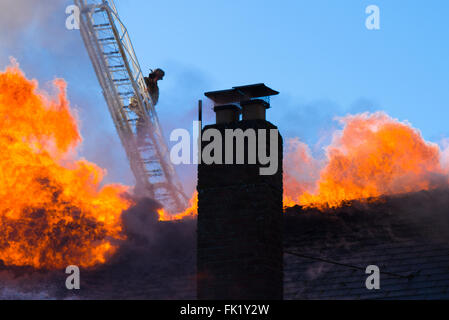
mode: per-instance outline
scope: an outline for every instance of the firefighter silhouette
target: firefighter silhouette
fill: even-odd
[[[148,92],[150,95],[155,106],[158,103],[159,97],[159,92],[158,81],[163,79],[165,75],[165,73],[162,69],[158,68],[150,73],[149,76],[144,78],[147,88]]]
[[[163,80],[165,73],[162,69],[158,68],[151,71],[148,77],[144,77],[145,83],[147,88],[147,92],[148,92],[150,96],[154,106],[156,106],[159,100],[159,92],[158,81]],[[136,97],[132,97],[130,105],[131,110],[135,110],[138,116],[136,125],[137,133],[137,141],[140,146],[145,144],[145,128],[147,125],[144,117],[137,112],[138,108],[137,107],[138,103]]]

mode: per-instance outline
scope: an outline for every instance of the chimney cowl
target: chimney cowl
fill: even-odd
[[[241,108],[238,105],[234,104],[228,104],[224,105],[215,106],[214,111],[216,114],[216,124],[222,124],[227,123],[238,122],[240,117],[241,112]]]
[[[241,102],[240,104],[242,108],[242,113],[243,115],[242,120],[266,120],[266,109],[270,108],[270,104],[267,102],[261,99],[251,99],[253,100],[249,100]]]

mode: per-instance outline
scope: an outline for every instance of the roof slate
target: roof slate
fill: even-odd
[[[449,209],[448,200],[441,201],[442,197],[449,200],[449,191],[434,191],[387,198],[378,203],[353,202],[342,208],[321,212],[314,210],[305,210],[298,207],[289,209],[286,215],[284,247],[286,251],[291,251],[310,258],[305,257],[284,253],[284,299],[449,299],[449,248],[448,233]],[[369,265],[377,265],[381,270],[379,290],[368,290],[364,284],[368,276],[364,269]],[[318,261],[311,258],[322,259],[337,263],[350,265],[359,269]],[[420,207],[411,206],[417,199],[421,200]]]

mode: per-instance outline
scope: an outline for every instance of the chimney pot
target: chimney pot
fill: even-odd
[[[241,108],[234,104],[228,104],[224,105],[214,106],[214,110],[216,114],[216,124],[222,124],[227,123],[238,122],[240,117],[241,109]]]
[[[252,99],[254,100],[250,100],[241,102],[242,111],[243,115],[243,120],[266,120],[266,110],[271,106],[267,102],[261,99]]]

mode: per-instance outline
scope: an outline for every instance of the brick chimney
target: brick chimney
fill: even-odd
[[[276,132],[278,170],[272,175],[260,175],[260,168],[267,166],[261,164],[258,157],[255,164],[249,164],[249,138],[244,140],[245,164],[225,164],[227,148],[224,147],[225,129],[254,129],[256,133],[260,129],[266,129],[266,151],[270,153],[270,129],[278,129],[265,119],[265,111],[269,106],[268,97],[279,93],[261,84],[238,87],[229,90],[210,92],[204,94],[214,101],[217,123],[203,127],[203,134],[209,129],[217,129],[223,138],[222,164],[200,164],[198,168],[198,201],[197,268],[198,272],[197,283],[197,299],[220,300],[237,300],[250,299],[281,300],[283,295],[282,202],[283,189],[282,180],[282,137]],[[259,150],[259,135],[250,143]],[[233,140],[234,150],[232,158],[236,159],[236,145],[239,141]],[[239,121],[240,107],[242,108],[243,120]],[[202,142],[203,150],[210,142]]]

